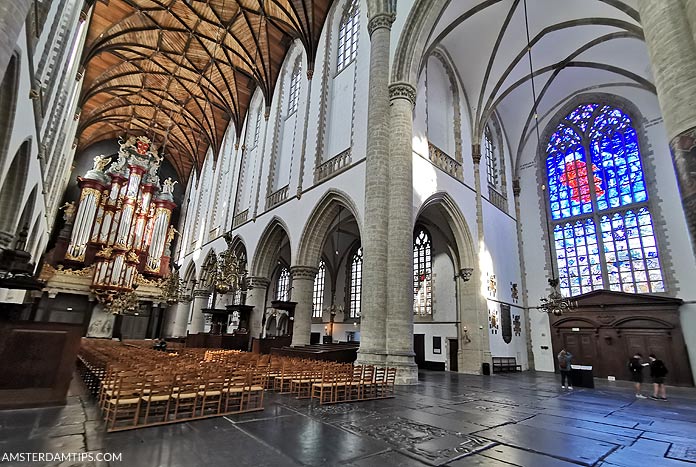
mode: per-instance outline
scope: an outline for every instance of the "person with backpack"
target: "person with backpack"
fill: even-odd
[[[561,375],[562,389],[566,389],[566,379],[567,381],[567,389],[572,390],[571,367],[571,363],[573,355],[569,352],[564,349],[562,349],[557,357],[559,368]]]
[[[628,364],[629,370],[631,373],[631,379],[634,383],[636,392],[636,398],[643,399],[647,397],[641,394],[641,385],[643,381],[643,369],[645,366],[649,366],[649,363],[642,361],[642,356],[640,353],[636,352],[633,357],[630,358]]]
[[[664,384],[665,378],[668,372],[667,368],[663,361],[657,358],[654,353],[649,355],[650,363],[650,373],[653,383],[654,390],[653,395],[649,397],[654,400],[659,400],[666,401],[666,389]]]

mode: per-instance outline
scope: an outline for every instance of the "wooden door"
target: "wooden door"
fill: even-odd
[[[425,361],[425,343],[424,334],[414,334],[414,342],[415,362],[420,369],[422,367]]]
[[[454,372],[458,372],[458,339],[448,339],[449,357],[449,370]]]
[[[590,365],[595,366],[596,362],[596,356],[597,352],[594,334],[590,332],[571,332],[563,332],[563,342],[565,349],[573,355],[572,364],[579,365]]]

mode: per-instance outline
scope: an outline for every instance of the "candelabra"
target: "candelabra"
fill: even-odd
[[[558,289],[559,281],[557,278],[552,278],[547,281],[552,288],[552,290],[548,296],[540,299],[541,305],[537,308],[543,312],[557,316],[559,316],[568,311],[572,311],[576,306],[576,302],[570,300],[562,296]]]
[[[160,297],[170,305],[172,305],[180,301],[184,298],[184,287],[183,282],[180,277],[178,271],[174,271],[166,277],[160,282],[160,286],[161,292]]]

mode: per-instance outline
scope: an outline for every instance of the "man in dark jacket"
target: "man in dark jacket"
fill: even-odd
[[[557,357],[559,368],[561,375],[562,385],[562,389],[566,389],[566,380],[567,378],[568,389],[571,390],[573,389],[572,385],[571,374],[571,366],[572,354],[564,349],[563,348]]]
[[[668,371],[663,361],[658,359],[654,354],[649,355],[650,363],[650,373],[654,388],[653,394],[650,399],[666,401],[666,389],[664,383]]]
[[[642,361],[642,355],[636,352],[633,357],[629,361],[628,366],[631,373],[631,379],[634,383],[636,392],[636,398],[643,399],[647,397],[641,394],[641,384],[643,381],[643,368],[650,364]]]

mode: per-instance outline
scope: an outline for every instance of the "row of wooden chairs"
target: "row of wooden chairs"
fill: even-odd
[[[178,375],[173,376],[160,373],[143,374],[142,371],[121,371],[106,380],[100,389],[99,402],[107,427],[107,431],[116,431],[136,428],[259,410],[263,410],[264,391],[260,373],[244,370],[226,373],[210,374],[202,376]]]
[[[396,368],[377,367],[370,365],[353,365],[350,372],[343,368],[326,368],[322,374],[321,380],[311,384],[311,400],[318,400],[320,404],[328,404],[389,398],[394,397],[394,389],[396,374]]]

